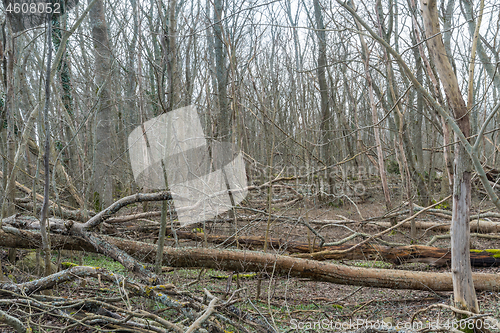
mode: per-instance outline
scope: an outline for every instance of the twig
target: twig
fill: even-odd
[[[474,233],[470,234],[471,239],[473,237],[474,237],[490,239],[500,239],[500,235],[493,235],[485,234]],[[451,237],[451,235],[449,234],[446,234],[442,235],[435,235],[426,245],[426,246],[430,246],[440,239],[447,239]]]
[[[387,229],[383,231],[371,236],[346,250],[326,251],[318,252],[315,254],[328,253],[333,253],[338,254],[347,253],[352,251],[364,244],[393,230],[410,221],[414,219],[421,214],[435,206],[440,204],[445,201],[452,197],[450,194],[449,196],[436,203],[425,208],[413,215],[406,219]]]
[[[185,333],[192,333],[201,326],[201,324],[207,320],[210,315],[214,312],[216,303],[217,303],[218,299],[217,297],[214,297],[209,304],[207,308],[203,314],[197,319],[193,323],[186,331]]]

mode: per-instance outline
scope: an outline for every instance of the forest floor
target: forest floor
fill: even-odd
[[[412,318],[417,312],[437,303],[452,305],[452,292],[397,290],[340,285],[294,278],[266,276],[262,281],[262,291],[258,302],[252,302],[259,310],[247,305],[247,310],[258,315],[259,312],[283,331],[313,327],[311,331],[343,332],[353,328],[395,326],[402,328],[412,327],[414,331],[421,329],[451,325],[455,323],[452,311],[436,308],[430,309]],[[358,209],[365,219],[382,215],[386,211],[382,203],[374,201],[357,204],[357,210],[351,203],[340,207],[308,208],[308,217],[312,220],[340,220],[339,215],[349,219],[360,219]],[[399,265],[378,261],[344,260],[342,264],[368,268],[394,269],[418,271],[450,272],[450,267],[437,267],[423,263],[410,263]],[[305,226],[294,224],[272,223],[270,237],[285,238],[291,241],[307,242],[311,239]],[[425,244],[441,232],[427,231],[417,230],[417,240],[411,242],[408,229],[400,229],[396,232],[381,238],[389,242],[405,244]],[[495,318],[500,319],[500,292],[482,292],[477,294],[481,312],[490,314]],[[193,292],[202,293],[203,287],[209,286],[213,292],[220,295],[225,293],[227,279],[217,281],[213,276],[218,274],[209,272],[202,275],[199,283],[193,286]],[[330,227],[321,231],[327,242],[338,241],[352,233],[344,228]],[[472,238],[471,247],[479,250],[500,248],[500,240]],[[246,288],[244,296],[253,300],[257,292],[257,279],[243,279],[238,288]],[[279,215],[303,216],[305,209],[289,207],[272,213]],[[381,230],[369,224],[352,225],[348,227],[356,231],[373,234]],[[170,274],[174,283],[186,283],[186,270],[176,270]],[[209,232],[230,235],[234,227],[217,225]],[[264,221],[247,233],[251,235],[264,235],[267,223]],[[489,267],[481,268],[473,267],[473,272],[491,273],[500,274],[500,267]],[[439,223],[450,221],[430,215],[423,215],[417,220]],[[449,247],[449,240],[444,239],[432,244],[437,247]],[[485,209],[481,200],[475,200],[475,209],[481,205],[481,210]],[[203,246],[190,241],[185,241],[185,246]],[[351,245],[357,243],[350,240]],[[193,279],[193,272],[189,278]],[[346,329],[349,323],[351,328]]]
[[[433,332],[432,328],[438,324],[445,327],[454,323],[453,313],[449,309],[427,307],[437,304],[452,305],[452,292],[398,290],[340,285],[282,276],[274,276],[244,273],[238,276],[232,272],[200,269],[178,268],[164,268],[165,279],[179,288],[203,298],[205,288],[217,297],[228,298],[237,290],[233,297],[238,301],[235,306],[267,322],[281,332],[307,331],[328,332],[345,332],[367,327],[378,328],[399,327],[398,332],[425,332]],[[379,195],[354,205],[350,203],[334,206],[330,204],[320,205],[310,201],[306,207],[303,200],[294,205],[272,208],[274,216],[307,217],[328,242],[337,241],[351,234],[351,230],[373,234],[381,229],[369,223],[348,223],[348,228],[332,225],[332,221],[345,220],[359,221],[383,215],[386,210]],[[81,281],[58,286],[53,293],[71,297],[105,297],[110,298],[118,296],[103,283],[90,279],[83,285]],[[317,242],[303,225],[293,222],[277,221],[270,219],[270,236],[292,241]],[[341,264],[370,268],[441,272],[450,272],[450,267],[436,267],[423,263],[411,263],[398,265],[377,261],[345,261]],[[408,229],[399,229],[381,238],[389,242],[405,244],[424,244],[440,232],[417,230],[417,238],[411,241]],[[481,311],[500,320],[500,292],[481,292],[477,294]],[[232,235],[235,229],[234,224],[228,222],[191,225],[180,230],[195,230],[218,235]],[[118,273],[127,274],[123,266],[103,256],[95,254],[85,254],[82,258],[84,265],[103,267]],[[238,222],[239,235],[264,236],[268,223],[267,218],[250,222]],[[478,249],[500,249],[500,240],[471,239],[471,247]],[[127,233],[126,226],[116,236],[144,241],[153,242],[157,235],[133,232]],[[144,308],[159,314],[163,309],[153,302],[137,303],[131,298],[134,308]],[[179,247],[221,247],[216,245],[179,239]],[[416,220],[441,223],[450,221],[430,214],[423,214]],[[484,199],[474,197],[472,213],[487,209]],[[15,267],[11,269],[11,273],[19,281],[33,279]],[[473,272],[495,273],[500,275],[500,267],[473,268]],[[134,205],[120,213],[125,214],[142,212],[142,205]],[[265,203],[250,200],[251,207],[265,211]],[[91,332],[96,330],[79,326],[65,332]],[[44,319],[46,325],[57,327],[57,320],[47,315]],[[444,239],[432,244],[438,247],[449,247],[449,240]],[[69,253],[63,252],[62,261],[72,261],[77,263],[78,259],[68,257]],[[5,263],[7,259],[7,250],[0,250],[0,257]],[[286,254],[286,250],[270,248],[268,252]],[[148,210],[160,210],[160,204],[151,204]],[[175,246],[174,240],[169,236],[166,246]],[[18,251],[18,258],[22,257],[29,251]],[[247,247],[253,250],[263,250],[258,247]],[[249,213],[238,211],[240,217]],[[260,297],[255,299],[260,285]],[[0,333],[10,331],[0,327]],[[355,245],[358,238],[348,242]],[[143,222],[126,222],[131,225]],[[225,332],[239,331],[233,328]],[[407,216],[402,214],[400,220]]]

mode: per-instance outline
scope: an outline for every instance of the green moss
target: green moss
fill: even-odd
[[[43,258],[39,258],[39,262],[37,262],[36,251],[31,251],[23,258],[16,263],[16,266],[22,270],[30,274],[35,274],[39,273],[44,272],[45,268],[44,262]],[[54,273],[58,271],[57,266],[51,262],[51,271]]]
[[[61,262],[61,265],[63,269],[67,269],[73,267],[78,266],[77,264],[70,262]]]
[[[436,209],[446,210],[450,210],[451,209],[450,205],[448,201],[446,201],[434,207]],[[432,204],[439,202],[433,199],[431,201]],[[440,198],[439,201],[443,199],[444,198]]]
[[[344,205],[344,201],[341,199],[340,198],[336,198],[335,200],[328,203],[329,206],[332,207],[336,208],[340,208]]]
[[[94,211],[98,212],[99,210],[100,212],[101,208],[99,194],[98,192],[94,192],[93,195],[93,205]]]
[[[470,252],[473,253],[485,253],[485,252],[490,254],[493,258],[500,258],[500,249],[486,249],[484,250],[470,249]]]
[[[114,272],[121,273],[127,272],[127,269],[120,263],[113,260],[105,256],[99,255],[93,255],[93,254],[84,257],[83,262],[85,266],[97,267],[101,267]]]
[[[494,255],[492,256],[495,258],[500,258],[500,249],[486,249],[485,251]]]

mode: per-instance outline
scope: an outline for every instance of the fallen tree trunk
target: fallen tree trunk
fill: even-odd
[[[420,262],[440,266],[448,265],[451,261],[451,253],[449,249],[421,245],[401,246],[385,246],[373,244],[365,244],[348,252],[344,252],[354,245],[346,244],[331,246],[320,246],[279,238],[268,238],[268,248],[286,250],[297,258],[317,260],[381,260],[398,265],[410,262]],[[231,245],[237,241],[235,236],[215,235],[179,230],[175,232],[179,239],[187,239],[199,242],[206,241],[210,243]],[[483,251],[471,250],[470,254],[472,267],[496,267],[500,266],[499,250],[492,249]],[[14,216],[5,219],[5,223],[12,223],[15,227],[39,229],[39,222],[31,216]],[[260,236],[238,236],[238,244],[260,246],[264,246],[265,238]],[[65,221],[58,219],[50,219],[51,230],[62,234]],[[128,268],[132,270],[133,265],[138,263],[128,263]],[[172,234],[171,230],[167,230],[167,234]],[[128,262],[122,258],[124,263]],[[135,270],[140,269],[136,266]]]
[[[335,259],[336,260],[381,260],[392,263],[397,265],[409,262],[421,262],[439,266],[443,266],[451,263],[451,251],[450,249],[419,245],[391,247],[378,245],[364,244],[364,245],[350,252],[344,253],[336,253],[336,251],[343,251],[352,247],[352,245],[348,245],[330,246],[321,251],[312,253],[302,253],[293,255],[293,257],[306,259],[321,260]],[[500,266],[500,258],[496,258],[500,254],[500,250],[494,249],[490,250],[470,250],[471,265],[474,267],[496,267]]]
[[[315,243],[315,245],[278,238],[269,238],[268,243],[269,248],[285,250],[292,254],[293,257],[306,259],[319,260],[326,260],[330,259],[341,260],[380,260],[399,265],[410,262],[417,262],[426,263],[438,266],[443,266],[448,265],[451,261],[451,253],[449,249],[421,245],[401,246],[392,247],[388,246],[365,244],[349,252],[339,253],[335,251],[344,251],[352,247],[352,244],[347,244],[321,247]],[[206,241],[210,243],[231,245],[237,241],[235,236],[216,235],[177,230],[176,234],[179,239],[187,239],[199,242]],[[496,258],[500,254],[500,250],[494,249],[481,251],[477,250],[470,250],[471,264],[474,267],[496,267],[500,266],[500,258]],[[237,238],[239,245],[247,245],[264,246],[265,242],[265,238],[261,236],[240,236]],[[167,234],[172,234],[171,230],[167,230]]]
[[[341,260],[380,260],[399,265],[409,262],[418,262],[427,263],[438,266],[448,265],[451,261],[451,253],[449,249],[421,245],[401,246],[394,247],[388,246],[365,244],[358,248],[346,253],[335,253],[335,251],[343,251],[352,247],[352,244],[347,244],[321,247],[317,245],[311,246],[307,243],[291,241],[279,238],[270,238],[268,241],[269,248],[280,249],[288,251],[293,257],[306,259],[319,260],[326,260],[330,259]],[[474,267],[496,267],[500,266],[500,258],[496,258],[500,254],[500,250],[494,249],[481,251],[477,250],[471,250],[471,265]],[[206,239],[208,243],[223,244],[231,244],[237,241],[235,236],[214,235],[182,231],[176,231],[178,239],[188,239],[201,242]],[[238,244],[263,246],[265,242],[265,238],[260,236],[238,236]]]
[[[500,233],[500,222],[494,222],[482,220],[475,220],[470,222],[470,231],[480,233]],[[450,231],[451,223],[442,223],[419,221],[415,221],[415,225],[417,229],[430,229],[438,231]],[[373,222],[370,224],[378,226],[382,228],[387,228],[391,227],[390,222]],[[404,224],[401,226],[409,228],[412,225],[408,222]]]
[[[499,213],[491,212],[482,212],[484,213],[475,214],[470,216],[470,221],[472,222],[478,219],[483,218],[500,218],[500,214]],[[438,214],[437,216],[443,217],[447,218],[451,220],[452,216],[452,212],[447,210],[439,209],[429,209],[428,208],[427,213],[434,214]],[[426,208],[415,204],[414,205],[414,210],[419,211],[424,209]]]
[[[95,212],[91,211],[84,211],[83,209],[75,210],[71,210],[58,205],[50,205],[49,210],[51,215],[58,216],[62,218],[83,222],[87,221],[91,217],[95,215]],[[15,199],[15,205],[31,213],[33,212],[33,203],[31,200],[21,199]],[[39,213],[41,208],[39,204],[37,208],[37,213]]]
[[[182,231],[178,230],[176,234],[179,239],[187,239],[200,242],[206,241],[210,243],[231,245],[237,241],[240,244],[249,246],[251,245],[260,246],[264,246],[265,242],[265,238],[261,236],[237,236],[239,237],[220,235],[206,234],[199,232]],[[286,250],[290,252],[300,252],[321,251],[323,248],[318,245],[311,245],[311,247],[306,243],[298,242],[280,238],[268,238],[268,248],[276,250],[279,249]],[[167,230],[168,235],[172,234],[172,230]]]
[[[201,267],[240,272],[265,272],[269,274],[277,274],[339,284],[398,289],[406,289],[444,291],[453,291],[451,273],[416,272],[400,270],[361,268],[271,254],[249,251],[221,250],[205,248],[175,248],[165,247],[163,264],[174,267]],[[105,241],[141,261],[154,263],[156,255],[156,245],[102,236]],[[8,233],[0,229],[0,244],[7,247],[28,248],[38,248],[41,241],[40,235],[36,233],[5,226]],[[55,234],[51,234],[52,248],[57,248],[95,252],[94,246],[83,239]],[[476,290],[500,291],[500,277],[496,274],[490,274],[474,273],[473,277]]]
[[[268,246],[277,249],[283,249],[291,253],[299,253],[292,256],[305,259],[320,260],[326,260],[330,259],[341,260],[380,260],[392,263],[398,265],[410,262],[418,262],[427,263],[438,266],[443,266],[451,263],[451,253],[449,249],[421,245],[401,246],[394,247],[377,245],[365,244],[358,248],[346,253],[335,253],[335,251],[343,251],[352,247],[352,244],[347,244],[321,247],[317,245],[310,245],[306,243],[290,241],[278,238],[270,238],[268,242]],[[500,250],[493,249],[483,251],[475,250],[471,250],[471,265],[474,267],[495,267],[500,266],[500,258],[496,258],[500,254]],[[229,244],[236,242],[236,238],[232,236],[214,235],[181,231],[177,231],[177,237],[180,239],[188,239],[203,242],[206,236],[207,242],[219,244]],[[240,236],[238,239],[239,244],[263,246],[265,242],[264,237],[256,236]],[[310,253],[312,249],[314,253]]]

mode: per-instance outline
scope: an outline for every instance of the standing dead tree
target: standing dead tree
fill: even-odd
[[[452,234],[452,245],[455,241],[454,247],[458,250],[453,266],[460,264],[462,268],[455,271],[456,279],[455,301],[461,306],[473,311],[477,311],[477,303],[472,282],[468,247],[469,231],[468,224],[470,212],[470,176],[471,170],[468,166],[470,158],[481,181],[493,203],[500,209],[500,200],[487,179],[484,169],[480,162],[477,152],[480,141],[479,137],[473,147],[467,139],[469,127],[468,114],[455,76],[448,61],[439,32],[439,22],[437,14],[435,1],[429,1],[421,4],[425,7],[423,16],[426,23],[426,30],[431,44],[429,48],[434,56],[435,60],[440,62],[439,69],[444,85],[450,107],[456,112],[455,119],[451,117],[426,89],[422,87],[398,52],[393,49],[390,45],[367,25],[352,8],[337,0],[340,5],[350,12],[352,16],[356,18],[376,41],[385,47],[388,52],[392,54],[416,88],[420,91],[440,115],[444,117],[460,141],[461,146],[457,148],[455,165],[456,171],[461,175],[455,175],[454,190],[454,205],[453,209],[455,230]],[[494,108],[480,130],[478,137],[482,136],[489,121],[500,107],[500,102]]]

